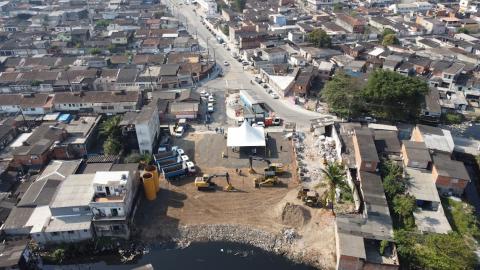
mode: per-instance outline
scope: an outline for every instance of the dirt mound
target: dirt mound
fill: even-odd
[[[289,203],[286,203],[283,209],[281,216],[281,220],[284,225],[290,226],[296,228],[298,228],[306,224],[311,218],[310,211],[302,206]]]

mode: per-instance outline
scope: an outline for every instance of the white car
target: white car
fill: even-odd
[[[177,127],[177,128],[175,132],[175,137],[182,137],[185,129],[184,130],[184,126],[181,126]]]
[[[274,92],[271,92],[270,95],[275,99],[279,99],[279,95]]]
[[[224,66],[229,66],[229,63],[226,61],[224,61]]]
[[[215,103],[215,99],[213,95],[210,95],[208,98],[208,102],[211,103]]]
[[[212,103],[208,103],[207,111],[210,113],[214,112],[214,104]]]
[[[255,124],[259,127],[265,127],[265,126],[264,122],[263,122],[260,121]]]
[[[201,89],[200,94],[203,98],[205,95],[205,97],[209,95],[206,90],[202,90]]]

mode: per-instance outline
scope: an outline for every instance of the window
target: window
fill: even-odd
[[[57,232],[52,232],[53,237],[54,236],[58,236],[60,234]]]
[[[86,211],[90,211],[90,208],[89,207],[85,207],[84,210]]]
[[[121,229],[122,228],[118,225],[113,225],[112,228],[113,231],[120,231]]]
[[[68,231],[68,234],[74,234],[74,231]]]
[[[459,181],[459,179],[452,179],[451,182],[453,184],[457,184]]]
[[[72,211],[75,212],[80,212],[80,208],[72,208]]]
[[[125,111],[126,110],[130,110],[133,109],[133,106],[124,106]]]
[[[118,210],[115,208],[111,208],[111,215],[115,217],[116,216],[118,216]]]
[[[371,168],[372,166],[372,164],[370,163],[365,163],[365,167],[367,168]]]
[[[85,232],[88,232],[88,230],[86,229],[82,230]]]
[[[103,192],[103,187],[102,186],[98,186],[96,187],[97,191],[101,192],[102,190]]]

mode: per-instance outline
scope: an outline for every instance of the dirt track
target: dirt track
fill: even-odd
[[[300,201],[296,199],[297,183],[290,178],[290,174],[280,179],[283,184],[278,187],[256,189],[253,184],[253,177],[258,176],[247,174],[248,168],[242,168],[243,175],[239,177],[233,168],[217,167],[201,167],[202,173],[222,173],[229,172],[232,185],[238,190],[234,192],[226,192],[222,190],[227,181],[222,176],[212,180],[218,185],[217,190],[212,192],[199,192],[193,184],[194,177],[188,177],[174,183],[169,183],[165,180],[161,180],[161,189],[156,200],[152,202],[143,201],[137,213],[135,222],[140,231],[141,238],[147,241],[161,238],[178,237],[179,228],[186,226],[207,225],[235,225],[260,230],[270,234],[282,236],[284,230],[293,227],[299,236],[287,246],[281,247],[282,251],[287,253],[290,257],[313,264],[319,267],[333,269],[335,264],[335,243],[333,229],[333,218],[329,211],[324,209],[315,209],[304,207]],[[282,220],[282,216],[294,217],[300,215],[305,215],[303,224],[297,225],[291,220]],[[285,214],[284,208],[287,202],[297,205],[303,209],[294,212]],[[206,237],[202,234],[201,240],[208,240],[217,239],[216,236]],[[199,159],[198,145],[195,142],[195,159]],[[187,136],[186,140],[192,139],[197,142],[202,139],[196,134],[195,138]],[[264,164],[258,164],[257,171],[263,169]],[[234,229],[227,232],[231,236],[235,233]],[[255,239],[246,239],[245,242],[255,242]]]

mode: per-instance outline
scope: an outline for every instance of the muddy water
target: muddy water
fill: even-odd
[[[42,269],[94,269],[105,270],[116,269],[120,270],[125,269],[130,269],[148,264],[152,264],[155,270],[181,270],[185,269],[206,270],[264,270],[268,269],[283,270],[312,270],[316,268],[294,263],[279,255],[266,252],[258,248],[252,246],[240,244],[223,242],[210,242],[208,243],[193,243],[189,247],[182,249],[175,249],[164,246],[160,247],[151,247],[148,252],[135,262],[130,264],[123,264],[115,258],[98,258],[99,262],[92,262],[83,264],[60,266],[46,266]]]

